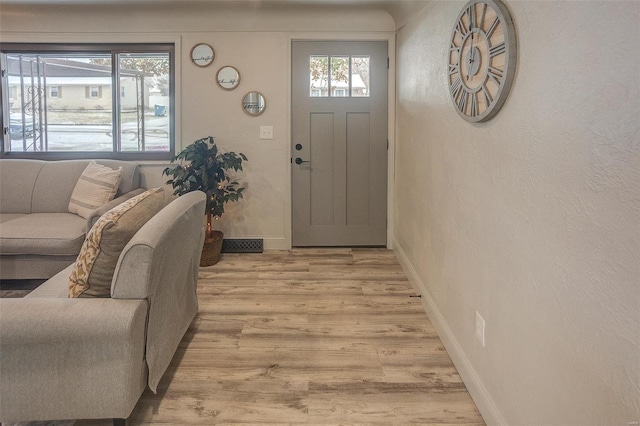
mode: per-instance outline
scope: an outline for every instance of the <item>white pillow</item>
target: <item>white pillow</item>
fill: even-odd
[[[95,161],[91,161],[80,177],[73,191],[68,208],[70,213],[74,213],[86,219],[88,218],[91,212],[114,198],[120,182],[122,174],[122,166],[115,170],[105,166],[97,164]]]

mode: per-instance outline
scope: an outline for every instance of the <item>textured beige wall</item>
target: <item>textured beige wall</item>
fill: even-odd
[[[487,421],[518,425],[621,424],[640,421],[640,126],[640,61],[637,47],[640,43],[640,2],[592,1],[508,1],[518,34],[519,60],[512,91],[501,112],[487,124],[468,124],[457,115],[448,96],[446,60],[452,26],[465,1],[437,1],[399,31],[397,38],[397,110],[395,230],[397,249],[414,282],[429,299],[425,302]],[[474,339],[476,310],[486,319],[486,344],[484,348]]]
[[[177,146],[185,146],[201,136],[213,135],[222,149],[245,153],[248,158],[242,180],[247,186],[244,200],[228,204],[220,227],[229,238],[265,238],[265,248],[290,248],[290,42],[292,38],[346,38],[385,39],[393,36],[395,27],[392,17],[384,10],[340,10],[319,6],[291,7],[285,13],[272,3],[229,2],[214,7],[203,2],[193,2],[183,5],[176,2],[156,4],[124,4],[116,6],[106,4],[38,6],[8,4],[0,6],[0,41],[20,42],[176,42],[178,49],[177,76]],[[241,110],[241,100],[245,93],[256,90],[266,96],[267,106],[265,113],[257,117],[250,117]],[[189,58],[190,49],[198,42],[207,42],[215,48],[216,58],[211,66],[203,68],[193,65]],[[239,87],[232,91],[223,90],[216,85],[216,71],[224,65],[234,65],[242,75]],[[144,185],[159,186],[167,179],[160,175],[166,164],[145,164],[142,169]],[[259,128],[263,125],[274,126],[274,140],[259,140]]]

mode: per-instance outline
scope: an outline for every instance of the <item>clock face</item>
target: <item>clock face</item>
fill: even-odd
[[[469,122],[480,122],[488,120],[496,114],[506,99],[515,73],[516,57],[516,44],[515,29],[510,15],[505,5],[498,0],[472,0],[467,3],[458,16],[451,35],[448,59],[448,80],[451,98],[459,115]]]

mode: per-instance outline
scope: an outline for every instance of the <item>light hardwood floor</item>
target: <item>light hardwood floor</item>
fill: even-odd
[[[225,254],[217,265],[201,269],[198,289],[199,313],[189,329],[160,385],[158,395],[145,391],[130,419],[131,424],[460,424],[478,425],[484,423],[418,299],[408,297],[415,294],[392,252],[381,249],[297,249],[263,254]],[[77,422],[79,426],[95,422]]]

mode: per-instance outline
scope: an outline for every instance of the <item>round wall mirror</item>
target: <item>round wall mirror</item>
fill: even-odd
[[[217,76],[217,81],[220,86],[224,89],[229,90],[233,90],[238,86],[240,81],[240,77],[239,73],[235,67],[229,66],[224,66],[218,71]]]
[[[191,51],[191,60],[197,65],[201,67],[205,67],[211,64],[215,58],[215,54],[213,48],[209,45],[205,43],[201,43],[194,46]]]
[[[265,111],[266,105],[266,101],[263,95],[259,92],[248,92],[244,97],[242,103],[243,110],[249,114],[253,116],[259,115]]]

